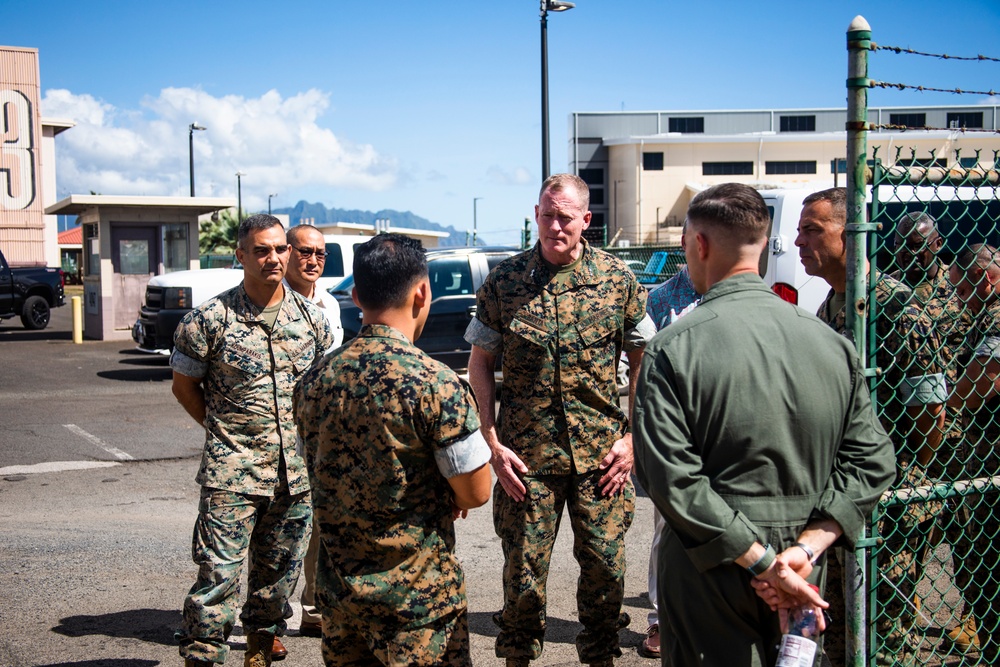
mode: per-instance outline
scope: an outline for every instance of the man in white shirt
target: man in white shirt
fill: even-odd
[[[286,280],[292,289],[308,298],[322,310],[328,319],[335,340],[330,350],[339,347],[343,339],[343,328],[341,322],[339,305],[336,299],[326,291],[316,288],[316,282],[322,275],[326,257],[326,248],[323,234],[315,227],[308,225],[299,225],[288,229],[286,236],[291,249],[286,274]],[[314,524],[304,562],[305,586],[301,597],[302,615],[300,634],[310,636],[320,636],[322,617],[315,604],[315,585],[318,551],[318,530]]]
[[[286,275],[286,280],[292,289],[308,298],[322,310],[327,318],[334,336],[334,348],[341,346],[343,335],[339,305],[336,299],[325,290],[317,289],[316,281],[322,276],[326,258],[326,248],[323,234],[315,227],[308,225],[299,225],[288,229],[286,236],[291,248]]]

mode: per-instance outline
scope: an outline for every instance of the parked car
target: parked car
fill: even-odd
[[[62,269],[39,267],[11,268],[0,250],[0,320],[19,316],[25,329],[36,330],[44,329],[50,321],[50,309],[64,305],[64,277]]]
[[[471,347],[464,339],[465,330],[476,313],[476,292],[496,265],[521,251],[517,248],[496,246],[431,249],[427,251],[428,270],[432,293],[432,302],[429,316],[421,336],[416,342],[416,346],[466,378]],[[345,343],[355,337],[361,329],[362,311],[351,300],[353,277],[349,277],[329,291],[339,300]]]

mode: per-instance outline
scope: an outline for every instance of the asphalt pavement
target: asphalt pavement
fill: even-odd
[[[180,605],[197,572],[190,558],[190,538],[198,500],[198,487],[194,482],[203,435],[201,430],[176,403],[170,391],[170,372],[165,359],[138,354],[130,341],[71,343],[69,306],[53,311],[52,324],[43,332],[25,332],[17,320],[0,322],[0,612],[0,667],[146,667],[181,664],[173,634],[180,622]],[[478,665],[503,665],[492,653],[496,632],[490,616],[500,608],[502,555],[488,504],[457,524],[458,553],[466,574],[474,662]],[[575,594],[579,570],[573,558],[569,522],[564,520],[548,580],[548,625],[544,654],[532,665],[578,665],[573,639],[579,630]],[[624,655],[616,663],[623,667],[660,664],[635,653],[645,631],[648,601],[645,597],[648,550],[652,535],[652,504],[640,494],[634,523],[627,537],[626,609],[633,622],[620,633]],[[286,644],[291,655],[280,665],[311,667],[322,665],[318,639],[297,636],[299,607],[295,596]],[[240,665],[245,642],[238,626],[230,641],[229,665]]]

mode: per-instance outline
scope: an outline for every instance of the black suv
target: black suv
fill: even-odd
[[[463,339],[467,326],[476,313],[476,293],[492,269],[504,260],[521,252],[518,248],[499,246],[428,249],[427,253],[428,270],[432,293],[431,309],[423,333],[415,344],[433,358],[447,365],[461,375],[466,375],[471,346]],[[362,313],[350,298],[354,277],[350,276],[330,290],[339,302],[345,342],[354,338],[360,330]]]

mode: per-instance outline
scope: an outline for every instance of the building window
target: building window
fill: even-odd
[[[591,244],[599,247],[603,246],[607,241],[606,237],[605,216],[603,212],[592,212],[591,222],[588,228],[583,232],[583,236]]]
[[[590,204],[593,206],[599,206],[604,205],[605,201],[605,191],[603,187],[598,188],[592,188],[589,190],[590,198]]]
[[[847,162],[846,158],[840,158],[838,159],[831,160],[831,173],[847,174]]]
[[[813,174],[817,173],[817,163],[814,161],[765,161],[765,173],[769,175]]]
[[[947,168],[947,161],[942,158],[929,158],[920,158],[900,159],[899,164],[909,167],[923,167],[925,168],[934,167]]]
[[[167,224],[162,227],[162,237],[164,264],[164,272],[169,272],[189,269],[188,242],[188,224]]]
[[[85,224],[83,228],[84,246],[83,251],[86,258],[86,275],[100,275],[100,242],[97,224]]]
[[[926,113],[890,113],[890,125],[903,126],[910,128],[921,128],[926,127]]]
[[[643,152],[643,170],[649,170],[662,171],[664,167],[664,156],[663,152]]]
[[[977,168],[979,160],[975,157],[964,157],[959,159],[959,163],[962,168],[968,169]]]
[[[983,112],[954,112],[947,114],[947,126],[951,129],[961,129],[965,128],[976,129],[981,129],[984,127],[983,122]]]
[[[748,161],[746,162],[703,162],[703,175],[710,176],[749,175],[753,175],[753,162]]]
[[[806,116],[780,116],[780,132],[815,132],[816,123],[816,119],[814,115]]]
[[[672,117],[668,119],[668,131],[674,133],[704,133],[704,117]]]
[[[603,185],[604,181],[604,170],[601,168],[585,168],[579,170],[578,176],[589,186],[599,185]]]

